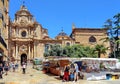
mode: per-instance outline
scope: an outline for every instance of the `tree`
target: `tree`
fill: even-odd
[[[55,45],[50,45],[50,50],[49,50],[43,54],[45,55],[43,56],[63,56],[62,50],[63,50],[61,46],[57,44],[53,44]]]
[[[112,53],[114,53],[114,56],[115,58],[119,56],[118,55],[116,52],[120,52],[119,49],[119,40],[118,42],[119,38],[119,34],[120,30],[119,32],[120,26],[120,13],[119,13],[115,15],[114,14],[113,19],[108,19],[105,24],[104,26],[107,28],[108,28],[108,33],[110,40],[111,44],[112,42],[113,48],[112,47],[113,51]]]
[[[50,56],[49,52],[44,52],[44,55],[45,57]]]
[[[97,51],[98,55],[98,58],[102,57],[101,56],[101,54],[106,54],[106,50],[108,50],[108,48],[105,48],[104,45],[100,45],[98,43],[95,47],[95,50],[93,51]]]
[[[78,45],[77,44],[70,46],[66,46],[65,48],[66,52],[66,56],[71,57],[79,57],[77,58],[84,57],[97,57],[97,55],[95,51],[94,53],[94,48],[90,48],[89,46]]]
[[[51,45],[50,51],[49,49],[47,53],[46,51],[44,54],[44,56],[64,56],[77,58],[84,57],[97,57],[97,53],[95,51],[94,53],[94,48],[91,48],[88,46],[79,45],[75,44],[76,45],[62,47],[59,45]]]
[[[93,51],[95,50],[95,49],[88,46],[85,46],[84,49],[84,54],[86,57],[90,57],[95,58],[97,57],[97,53]]]
[[[73,51],[71,47],[72,46],[66,46],[64,47],[65,53],[64,53],[67,57],[71,57],[71,53],[73,53]]]
[[[114,22],[115,26],[115,30],[116,28],[115,32],[116,36],[115,39],[116,41],[119,40],[119,35],[120,23],[120,13],[116,14],[113,18],[116,20]],[[119,42],[117,42],[117,46],[116,47],[118,52],[119,48]]]

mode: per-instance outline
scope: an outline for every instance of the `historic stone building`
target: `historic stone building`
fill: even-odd
[[[97,44],[103,44],[106,48],[111,46],[110,45],[110,43],[108,42],[102,42],[106,39],[102,40],[102,39],[108,37],[107,34],[107,29],[105,28],[77,28],[73,25],[72,29],[71,38],[73,38],[75,40],[75,44],[83,44],[81,45],[93,47]],[[106,55],[102,55],[102,57],[108,57],[110,52],[110,49],[109,51],[110,47],[109,49],[107,51]]]
[[[101,44],[104,42],[102,41],[98,41],[102,38],[107,37],[106,30],[107,29],[101,29],[79,28],[75,28],[75,26],[72,27],[72,32],[70,36],[69,36],[62,30],[55,38],[55,39],[50,38],[48,34],[48,30],[42,27],[42,25],[37,22],[34,18],[33,16],[23,4],[20,9],[16,12],[14,21],[12,22],[10,22],[10,27],[8,31],[9,31],[8,37],[9,45],[8,43],[9,49],[9,57],[13,58],[15,60],[20,60],[21,62],[25,60],[25,61],[33,59],[37,57],[39,58],[43,58],[44,57],[43,55],[46,49],[48,49],[51,44],[58,44],[62,46],[77,44],[82,44],[86,46],[86,45],[90,46],[94,46],[96,44]],[[105,46],[109,47],[109,43],[106,43]]]
[[[8,13],[9,9],[8,11],[9,7],[9,0],[0,0],[0,62],[4,60],[2,59],[5,59],[8,54],[7,49],[8,51],[8,46],[7,45],[8,41],[7,37],[8,39],[8,21],[9,23]]]
[[[74,38],[73,40],[71,37],[70,37],[62,30],[55,38],[55,40],[60,41],[61,41],[62,46],[69,46],[75,44]]]
[[[43,28],[41,24],[40,24],[35,20],[33,16],[27,9],[24,5],[22,5],[19,11],[16,12],[14,21],[12,22],[11,23],[9,31],[9,55],[10,57],[15,59],[17,60],[21,60],[22,63],[23,60],[27,61],[25,60],[30,60],[37,57],[43,57],[43,54],[45,51],[46,46],[49,46],[49,44],[55,44],[66,45],[70,45],[74,44],[73,40],[62,31],[62,32],[57,35],[59,36],[56,36],[56,39],[52,39],[48,36],[48,32],[47,29]]]

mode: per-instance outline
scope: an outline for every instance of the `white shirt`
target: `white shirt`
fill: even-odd
[[[23,64],[23,68],[26,68],[26,66],[27,65]]]

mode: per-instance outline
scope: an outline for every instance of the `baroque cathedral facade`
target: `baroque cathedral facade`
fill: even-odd
[[[69,44],[70,45],[74,44],[74,40],[72,39],[63,32],[63,31],[58,34],[55,39],[50,38],[48,34],[48,30],[42,27],[38,22],[34,20],[33,16],[24,5],[22,5],[19,11],[16,12],[14,21],[12,22],[10,22],[9,35],[9,49],[8,53],[9,51],[9,56],[15,59],[16,60],[22,60],[20,61],[26,60],[30,60],[35,58],[38,57],[38,58],[43,57],[43,55],[45,51],[46,46],[49,46],[51,44],[60,44],[62,46],[67,44],[67,45]]]
[[[21,62],[25,60],[31,60],[38,57],[38,58],[42,58],[44,57],[43,55],[45,51],[46,46],[49,46],[51,44],[58,44],[62,46],[68,45],[79,44],[89,45],[92,46],[98,43],[103,43],[98,40],[105,37],[107,37],[106,30],[107,29],[86,29],[76,28],[73,24],[72,28],[72,32],[70,36],[69,36],[65,33],[62,30],[55,38],[55,39],[50,38],[48,34],[48,30],[43,27],[42,26],[42,25],[35,20],[33,16],[23,4],[20,9],[15,14],[15,18],[13,22],[11,20],[10,23],[10,27],[8,29],[9,34],[8,35],[8,54],[10,58],[14,58],[16,60],[21,60]],[[104,45],[107,46],[109,46],[109,43],[108,43]]]

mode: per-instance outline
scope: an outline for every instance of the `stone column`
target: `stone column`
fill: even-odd
[[[16,35],[18,38],[18,27],[16,30]]]
[[[16,60],[18,57],[18,45],[16,43],[16,52],[15,50],[16,54],[16,58],[15,56]]]
[[[12,56],[15,57],[15,46],[13,50],[12,48]]]
[[[31,59],[35,58],[34,57],[34,55],[33,51],[34,53],[34,48],[32,46],[31,51],[32,51],[31,54]]]
[[[36,58],[38,56],[37,51],[37,42],[35,45],[36,50],[35,48],[36,52]]]
[[[34,59],[36,55],[36,51],[35,48],[36,50],[35,45],[35,41],[34,44]]]
[[[28,59],[30,59],[30,43],[29,46],[29,54]]]
[[[29,27],[28,35],[30,38],[30,29]]]
[[[17,29],[18,31],[18,38],[19,36],[19,28]]]

